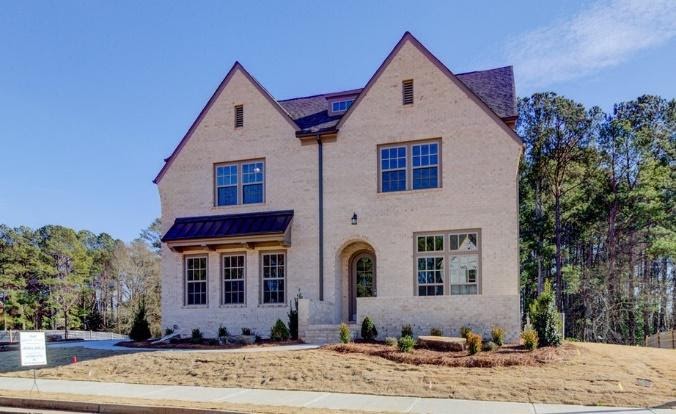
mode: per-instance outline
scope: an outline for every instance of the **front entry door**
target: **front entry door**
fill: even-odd
[[[357,302],[356,298],[361,297],[371,297],[376,296],[376,279],[375,258],[373,254],[369,253],[360,253],[352,260],[350,273],[350,310],[349,308],[350,321],[356,321],[357,307]]]

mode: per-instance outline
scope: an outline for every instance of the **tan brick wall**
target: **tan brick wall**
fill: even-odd
[[[358,241],[374,247],[377,264],[377,299],[367,300],[358,312],[370,311],[405,321],[416,304],[435,304],[420,316],[440,311],[429,320],[452,326],[473,322],[471,313],[461,322],[464,309],[472,309],[478,324],[504,323],[506,330],[518,329],[518,272],[517,171],[521,148],[506,132],[412,44],[406,42],[341,128],[336,141],[324,144],[325,194],[325,301],[335,307],[323,323],[337,323],[346,316],[346,271],[345,248]],[[236,73],[159,184],[164,231],[168,229],[176,217],[287,209],[295,209],[291,247],[288,251],[288,300],[300,289],[306,299],[318,300],[317,146],[300,144],[291,126],[241,73]],[[163,326],[177,325],[186,332],[198,326],[210,336],[221,323],[235,331],[246,325],[266,335],[277,317],[286,321],[286,307],[259,307],[258,251],[248,251],[247,306],[238,308],[220,308],[219,252],[210,252],[210,295],[208,308],[190,309],[183,307],[182,257],[164,247],[162,264],[163,286]],[[482,295],[465,297],[421,298],[414,296],[413,232],[481,228]],[[443,188],[386,194],[378,193],[377,145],[431,138],[441,139]],[[213,208],[213,163],[264,157],[266,161],[266,202],[263,206]],[[414,78],[415,104],[409,107],[401,106],[401,80]],[[245,104],[245,128],[233,129],[233,105]],[[360,216],[356,227],[349,223],[354,211]]]
[[[327,292],[339,292],[344,277],[339,254],[348,241],[363,240],[372,245],[376,252],[378,297],[414,296],[413,232],[480,228],[482,236],[482,253],[481,257],[483,294],[488,296],[505,295],[518,299],[517,171],[521,147],[477,105],[473,102],[411,43],[406,43],[367,93],[341,128],[336,142],[325,145],[326,191],[325,206],[328,212],[326,219],[326,252],[337,259],[327,261],[327,274],[333,275],[327,286]],[[378,193],[378,145],[431,138],[441,139],[442,165],[442,188],[394,193]],[[414,78],[415,103],[407,108],[401,105],[401,81]],[[355,227],[349,223],[353,212],[358,213],[359,223]]]
[[[463,295],[459,296],[416,297],[392,297],[358,298],[358,320],[360,324],[366,315],[371,318],[376,326],[380,339],[390,336],[399,337],[403,325],[408,324],[412,325],[414,336],[429,335],[432,328],[441,329],[446,336],[460,336],[460,328],[467,325],[475,332],[486,338],[490,338],[490,332],[493,326],[499,326],[506,330],[506,342],[518,342],[520,329],[519,304],[519,295],[509,295],[491,296],[483,295],[475,296]]]
[[[301,145],[292,127],[239,70],[229,82],[159,183],[162,206],[162,225],[165,233],[177,217],[226,214],[287,209],[295,211],[292,229],[293,247],[287,251],[287,304],[300,288],[305,297],[317,298],[318,245],[317,195],[317,149],[315,145]],[[184,306],[183,266],[182,255],[171,251],[163,245],[162,254],[162,300],[163,326],[168,327],[177,324],[182,332],[189,333],[194,328],[201,328],[206,335],[215,335],[219,325],[223,323],[232,333],[239,333],[240,327],[249,327],[266,336],[277,318],[287,321],[288,306],[259,306],[259,250],[247,250],[246,306],[240,307],[220,307],[220,256],[223,251],[209,253],[209,303],[207,307],[190,309]],[[213,207],[213,164],[254,158],[266,158],[265,204],[228,207]],[[234,129],[234,106],[238,104],[244,104],[245,123],[244,128]]]

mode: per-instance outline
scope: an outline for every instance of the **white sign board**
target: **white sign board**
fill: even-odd
[[[20,346],[21,366],[32,366],[47,365],[45,336],[44,332],[20,332]]]

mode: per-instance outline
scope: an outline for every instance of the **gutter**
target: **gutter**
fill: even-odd
[[[319,300],[324,301],[324,228],[323,205],[323,144],[321,138],[321,134],[317,134],[316,139],[318,146],[318,196],[319,230]]]

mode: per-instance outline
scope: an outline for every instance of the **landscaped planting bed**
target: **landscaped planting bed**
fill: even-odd
[[[359,342],[355,343],[328,345],[323,348],[340,353],[362,354],[381,357],[396,362],[417,365],[433,365],[451,367],[481,367],[485,368],[515,366],[531,366],[551,362],[564,361],[572,358],[577,354],[573,345],[567,344],[557,348],[550,347],[529,351],[519,345],[506,345],[494,351],[471,355],[466,351],[440,351],[417,348],[410,352],[401,352],[395,347],[380,343],[372,343]]]
[[[235,343],[231,343],[221,344],[216,341],[205,340],[197,343],[190,338],[183,338],[178,340],[170,342],[153,344],[152,340],[144,341],[125,341],[115,344],[118,346],[132,348],[145,348],[168,349],[193,349],[197,350],[206,349],[233,349],[259,347],[277,346],[284,345],[296,345],[304,343],[298,340],[276,341],[268,339],[259,339],[253,344],[247,345]]]

